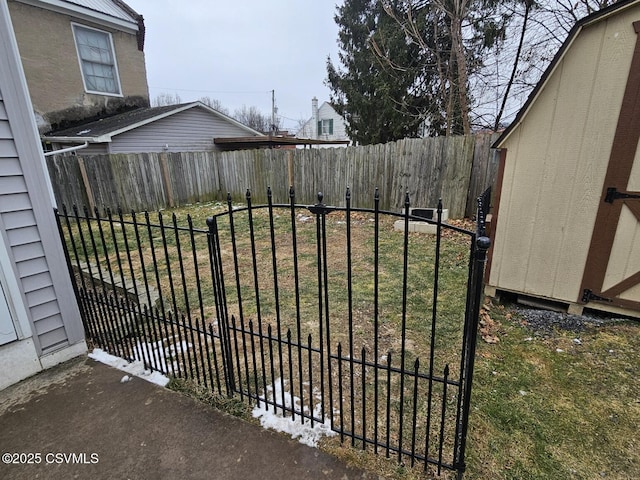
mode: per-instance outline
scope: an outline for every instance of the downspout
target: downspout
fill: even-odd
[[[72,152],[88,147],[88,142],[86,141],[85,140],[84,144],[65,148],[44,153],[45,158],[46,157],[54,155]]]

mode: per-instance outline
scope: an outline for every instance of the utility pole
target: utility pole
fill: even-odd
[[[272,90],[272,108],[271,125],[271,129],[272,135],[275,135],[276,131],[275,116],[276,111],[275,104],[275,90]]]

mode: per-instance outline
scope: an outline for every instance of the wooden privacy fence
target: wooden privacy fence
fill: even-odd
[[[413,206],[436,207],[439,197],[453,219],[475,214],[474,199],[493,183],[497,170],[497,158],[490,148],[493,136],[485,135],[410,139],[384,144],[343,148],[311,149],[270,149],[223,152],[145,153],[85,156],[77,155],[53,156],[47,158],[48,167],[58,204],[116,208],[131,211],[155,210],[199,202],[223,200],[229,191],[235,200],[244,201],[247,186],[253,186],[254,202],[265,203],[267,186],[272,186],[274,198],[285,202],[288,198],[288,186],[293,184],[299,203],[314,204],[319,190],[323,191],[326,202],[340,206],[347,186],[351,187],[353,207],[372,208],[372,201],[369,192],[378,187],[386,203],[379,208],[390,210],[401,210],[405,192],[409,192]]]

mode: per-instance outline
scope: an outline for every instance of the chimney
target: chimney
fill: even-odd
[[[314,132],[313,138],[319,138],[320,131],[319,133],[318,128],[319,117],[318,106],[318,99],[314,96],[312,99],[312,117],[313,123],[312,128],[312,132]]]

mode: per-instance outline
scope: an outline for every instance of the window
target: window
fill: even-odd
[[[117,95],[121,93],[111,36],[109,33],[73,24],[73,30],[85,88],[87,92]]]
[[[318,135],[332,135],[333,133],[333,119],[324,119],[318,121]]]

